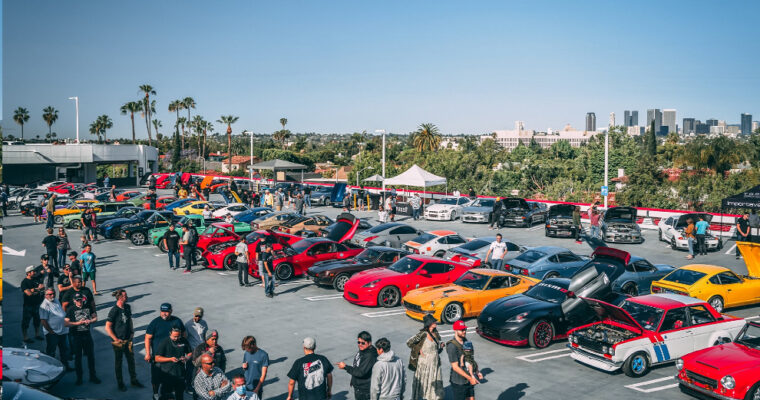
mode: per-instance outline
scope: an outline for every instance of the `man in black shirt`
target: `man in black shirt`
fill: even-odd
[[[54,287],[54,283],[55,279],[58,275],[58,269],[49,263],[51,258],[48,254],[43,254],[40,259],[40,264],[36,268],[36,274],[35,278],[38,282],[43,283],[46,288],[50,288]]]
[[[171,329],[169,338],[164,339],[156,350],[155,361],[159,366],[161,373],[161,395],[165,398],[173,394],[175,399],[184,399],[183,394],[185,387],[185,381],[184,381],[186,362],[191,357],[192,353],[190,346],[186,339],[182,336],[183,332],[178,326]]]
[[[155,363],[154,352],[163,341],[168,338],[172,329],[179,329],[183,336],[185,335],[184,326],[180,319],[172,315],[172,306],[168,303],[163,303],[160,307],[160,316],[155,318],[149,325],[146,331],[144,344],[146,352],[145,357],[145,361],[151,362],[151,380],[154,396],[158,394],[161,383],[162,372]]]
[[[493,205],[491,214],[490,219],[490,225],[489,229],[494,229],[494,225],[498,226],[498,222],[501,211],[502,204],[501,199],[500,197],[497,197]]]
[[[172,270],[180,268],[180,264],[179,245],[180,237],[179,233],[175,230],[175,225],[171,224],[161,240],[163,241],[163,244],[167,251],[169,259],[169,266]]]
[[[377,359],[378,353],[374,346],[372,346],[372,339],[370,333],[363,331],[358,334],[357,343],[358,351],[355,355],[352,365],[348,365],[342,361],[337,364],[338,368],[343,369],[351,376],[350,384],[354,389],[354,396],[356,400],[370,400],[370,387],[372,371]]]
[[[77,378],[75,385],[81,385],[83,372],[82,361],[82,354],[86,355],[88,359],[88,369],[90,378],[90,382],[97,384],[102,383],[96,375],[95,364],[94,345],[90,331],[90,325],[97,321],[97,316],[94,310],[93,310],[85,304],[86,297],[81,293],[77,293],[73,295],[73,305],[69,307],[66,311],[65,325],[70,327],[70,334],[72,338],[73,351],[75,359],[75,366]]]
[[[52,262],[56,269],[61,268],[58,264],[57,257],[57,247],[59,239],[53,233],[53,229],[47,228],[47,236],[42,240],[42,244],[46,251],[46,254]],[[52,285],[52,279],[51,282]]]
[[[72,275],[81,275],[81,264],[79,260],[78,259],[78,254],[77,252],[72,250],[68,254],[69,260],[69,264]]]
[[[311,187],[307,185],[304,185],[302,190],[304,195],[304,201],[307,207],[311,208]]]
[[[750,226],[749,221],[749,214],[745,213],[744,215],[737,220],[736,231],[737,238],[735,239],[738,241],[743,241],[748,242],[752,241]],[[739,248],[737,245],[735,255],[737,260],[740,258],[740,253]]]
[[[263,268],[263,272],[262,279],[264,280],[265,288],[265,293],[267,297],[272,298],[274,297],[274,293],[275,283],[273,263],[272,245],[269,243],[265,243],[262,253],[258,254],[258,258],[262,263]]]
[[[454,400],[470,400],[474,399],[474,386],[480,382],[470,375],[465,365],[463,345],[466,338],[466,333],[467,327],[463,321],[459,320],[452,326],[456,337],[447,343],[446,350],[451,367],[450,381]]]
[[[332,378],[332,365],[327,358],[321,355],[315,354],[316,342],[314,338],[308,337],[303,340],[303,350],[305,355],[295,361],[287,375],[289,379],[288,392],[288,400],[292,400],[296,382],[298,385],[298,398],[304,400],[325,400],[331,398]]]
[[[58,299],[62,304],[64,295],[72,288],[72,284],[71,280],[74,275],[71,271],[69,264],[64,265],[62,272],[59,276],[57,282],[58,290],[59,292]]]
[[[44,285],[35,278],[37,273],[35,266],[28,266],[26,269],[26,278],[22,280],[20,287],[23,293],[23,301],[22,322],[21,326],[22,330],[23,342],[28,343],[34,342],[27,335],[29,323],[33,321],[36,334],[36,339],[43,340],[40,330],[41,326],[41,321],[39,315],[39,309],[40,305],[44,299]]]
[[[94,297],[90,289],[84,286],[83,282],[82,277],[78,275],[74,275],[71,279],[72,287],[71,289],[66,291],[65,295],[63,297],[62,306],[65,312],[69,307],[73,305],[73,298],[77,293],[81,293],[85,298],[85,305],[90,308],[94,314],[96,306],[95,304]]]
[[[137,379],[134,360],[133,343],[134,329],[130,304],[127,304],[128,296],[125,290],[119,289],[111,293],[116,299],[116,304],[110,311],[106,320],[106,331],[111,339],[114,352],[115,362],[115,371],[119,390],[123,392],[127,390],[123,382],[122,365],[122,358],[126,358],[129,373],[132,386],[141,388],[144,387]]]

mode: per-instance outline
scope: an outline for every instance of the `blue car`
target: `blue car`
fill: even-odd
[[[190,198],[187,198],[183,199],[179,199],[169,204],[164,207],[164,210],[169,211],[173,211],[173,209],[184,206],[184,205],[193,201],[198,200],[196,199]]]
[[[242,212],[234,216],[234,220],[238,222],[250,223],[254,220],[262,216],[273,212],[272,208],[264,207],[257,207]]]
[[[149,220],[155,214],[159,214],[163,213],[171,219],[171,212],[151,210],[144,210],[128,218],[117,218],[109,220],[98,226],[98,233],[105,238],[110,239],[120,239],[122,236],[122,229],[125,225],[129,225],[143,223]]]
[[[563,277],[570,277],[590,260],[590,257],[578,255],[567,249],[561,247],[549,246],[542,246],[529,248],[523,253],[506,263],[505,270],[510,271],[515,274],[527,276],[532,278],[541,279]]]

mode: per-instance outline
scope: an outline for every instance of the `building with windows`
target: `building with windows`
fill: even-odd
[[[663,128],[660,134],[665,135],[672,132],[678,133],[677,132],[676,115],[677,113],[675,109],[664,109],[662,115],[662,122]],[[667,128],[667,132],[666,132],[664,128]]]
[[[741,116],[741,134],[743,135],[747,135],[752,133],[752,115],[747,113],[742,113]]]
[[[527,146],[533,141],[543,148],[548,148],[555,143],[561,140],[565,140],[569,142],[572,147],[579,147],[588,141],[599,132],[593,131],[581,131],[573,129],[570,125],[566,125],[563,130],[555,131],[550,129],[545,132],[537,132],[533,130],[525,130],[523,121],[516,121],[514,130],[496,130],[493,134],[480,136],[481,141],[487,139],[493,139],[500,145],[510,151],[517,147],[520,143]]]
[[[647,121],[646,126],[648,130],[651,126],[653,121],[655,125],[654,129],[656,134],[660,134],[662,126],[662,113],[660,109],[647,109]]]
[[[682,130],[682,134],[686,135],[690,135],[691,134],[696,133],[696,120],[693,118],[683,118]]]
[[[626,110],[624,112],[624,117],[623,124],[625,127],[629,127],[638,126],[638,111],[632,110],[634,111]]]
[[[588,112],[586,115],[586,131],[596,131],[596,117],[594,112]]]

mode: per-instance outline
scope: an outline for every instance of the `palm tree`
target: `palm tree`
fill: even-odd
[[[139,90],[145,94],[145,98],[143,100],[143,106],[145,118],[146,125],[149,141],[149,145],[153,144],[152,143],[152,137],[150,124],[152,113],[155,107],[155,103],[151,103],[150,99],[150,95],[156,95],[156,92],[152,86],[148,84],[144,84],[139,86]]]
[[[185,97],[182,101],[183,107],[187,110],[188,116],[187,118],[188,124],[191,120],[190,109],[194,109],[196,106],[195,100],[191,97]]]
[[[214,128],[212,123],[208,121],[204,121],[203,130],[203,144],[202,149],[201,156],[205,158],[206,148],[206,142],[207,134],[213,132]]]
[[[283,129],[283,130],[278,131],[273,133],[273,139],[276,141],[280,142],[281,147],[285,148],[285,140],[289,138],[290,136],[290,132],[287,132],[289,131]]]
[[[157,139],[159,138],[159,134],[158,129],[160,127],[162,127],[162,125],[161,121],[157,119],[153,119],[152,122],[152,124],[155,130]]]
[[[175,100],[171,102],[170,103],[168,107],[168,111],[177,113],[176,114],[175,131],[175,135],[179,136],[179,111],[183,109],[183,104],[181,100]]]
[[[429,151],[434,151],[439,147],[441,140],[441,136],[437,127],[431,123],[422,123],[414,134],[413,143],[418,152]]]
[[[199,156],[202,156],[201,150],[201,135],[204,129],[206,122],[201,115],[196,115],[192,122],[193,127],[195,131],[198,142],[198,152]]]
[[[94,135],[97,135],[98,139],[98,142],[101,142],[100,138],[101,132],[100,125],[99,127],[99,122],[97,119],[91,123],[89,127],[89,132]]]
[[[18,107],[14,112],[13,120],[21,126],[21,139],[23,142],[24,136],[24,124],[28,121],[30,117],[27,109],[22,107]]]
[[[48,106],[43,109],[42,117],[48,126],[49,127],[49,131],[48,135],[52,135],[52,124],[55,123],[58,118],[58,110],[51,106]]]
[[[282,129],[285,130],[285,127],[288,122],[287,118],[280,118],[280,124],[282,125]]]
[[[186,137],[185,128],[185,124],[188,120],[184,117],[179,117],[177,121],[177,122],[181,127],[181,150],[184,151],[185,147],[185,135]]]
[[[231,150],[232,145],[231,140],[231,136],[232,130],[231,125],[237,121],[239,117],[231,115],[221,116],[219,120],[216,121],[219,123],[228,125],[226,131],[227,135],[228,147],[228,171],[231,171],[231,161],[232,157]]]
[[[141,102],[137,101],[130,101],[121,106],[120,110],[122,115],[126,115],[129,114],[131,120],[133,144],[136,143],[136,136],[135,131],[134,116],[135,112],[139,112],[143,110]]]

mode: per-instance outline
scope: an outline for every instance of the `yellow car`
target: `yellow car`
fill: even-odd
[[[472,317],[477,317],[488,303],[503,297],[521,293],[527,290],[541,280],[517,275],[498,270],[478,268],[469,270],[453,283],[412,290],[405,295],[402,303],[406,309],[406,314],[413,319],[422,320],[425,314],[432,314],[436,319],[445,323],[452,323],[463,318]]]
[[[722,312],[724,308],[728,308],[760,303],[760,244],[748,242],[737,242],[737,246],[743,255],[749,275],[737,275],[729,269],[721,266],[697,264],[689,265],[677,269],[659,280],[652,283],[651,293],[674,293],[692,297],[706,301],[711,304],[716,311]]]
[[[202,214],[206,206],[209,206],[210,210],[214,210],[215,208],[212,204],[206,201],[193,201],[183,206],[173,209],[175,215],[187,215],[191,214],[200,215]]]
[[[58,209],[54,211],[54,222],[57,224],[62,224],[64,215],[76,214],[80,214],[84,209],[89,208],[95,204],[100,203],[98,200],[88,199],[81,200],[76,200],[72,202],[70,201],[68,205],[64,208]],[[101,209],[95,208],[98,213]]]

